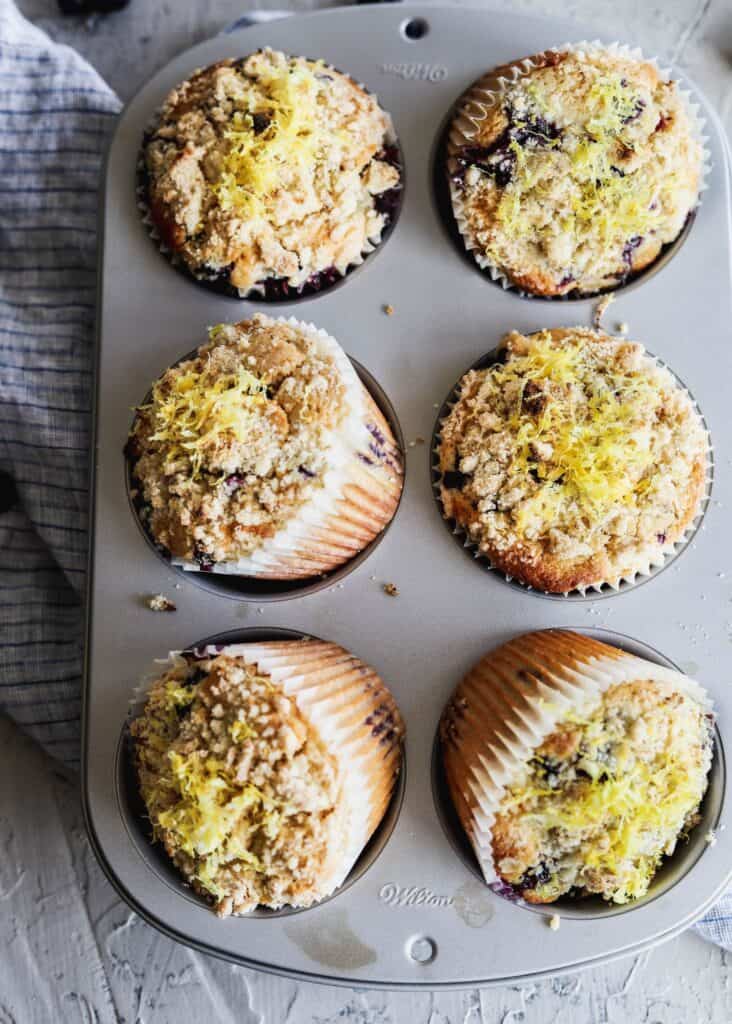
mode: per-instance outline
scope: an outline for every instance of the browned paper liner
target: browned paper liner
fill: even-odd
[[[494,108],[500,105],[508,89],[517,81],[535,70],[555,63],[558,54],[570,52],[577,54],[605,51],[612,55],[648,62],[656,68],[661,79],[667,82],[671,77],[670,69],[660,68],[655,58],[645,58],[641,50],[618,42],[607,44],[596,40],[565,44],[498,67],[488,72],[471,85],[458,102],[455,115],[448,129],[446,150],[448,183],[455,224],[465,247],[481,269],[506,290],[512,289],[525,296],[533,293],[523,291],[481,252],[472,236],[464,211],[461,189],[455,184],[454,177],[459,169],[457,157],[465,146],[475,145],[479,140],[484,123]],[[702,159],[698,197],[691,214],[698,208],[702,192],[708,187],[711,155],[706,144],[708,140],[700,107],[677,80],[678,91],[688,114],[692,134],[701,145]],[[665,249],[676,244],[677,240],[667,244],[650,265],[639,272],[647,271],[662,258]],[[624,285],[623,281],[608,290],[620,290]],[[582,298],[588,298],[600,293],[582,293]],[[556,298],[566,299],[565,295]]]
[[[650,680],[664,687],[680,690],[707,709],[712,709],[709,697],[698,683],[679,673],[593,639],[570,631],[552,629],[518,636],[482,658],[461,681],[444,710],[440,725],[441,752],[449,791],[462,826],[474,850],[487,884],[498,882],[492,854],[492,827],[506,789],[513,781],[534,752],[568,712],[596,700],[613,685],[636,680]]]

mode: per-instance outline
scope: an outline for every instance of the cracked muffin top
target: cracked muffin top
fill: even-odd
[[[398,493],[403,469],[389,429],[343,352],[333,339],[307,325],[257,314],[248,321],[212,327],[208,343],[164,373],[153,385],[150,401],[138,409],[126,450],[146,509],[148,527],[156,542],[175,558],[190,561],[204,568],[246,557],[294,520],[305,507],[319,501],[321,523],[330,509],[325,500],[340,495],[342,473],[354,460],[375,484]]]
[[[644,573],[678,542],[698,514],[704,494],[708,441],[706,431],[689,395],[666,370],[645,354],[642,345],[579,327],[541,331],[526,337],[513,331],[503,340],[499,361],[485,369],[468,371],[459,384],[459,398],[441,426],[439,450],[440,492],[444,515],[458,524],[496,568],[537,589],[560,593]]]
[[[530,903],[550,903],[563,895],[584,896],[598,893],[607,901],[621,904],[644,895],[664,856],[672,855],[677,843],[699,820],[698,809],[705,792],[712,756],[711,716],[690,695],[651,680],[640,680],[612,686],[597,700],[565,716],[522,768],[502,799],[493,828],[493,856],[498,875]]]
[[[197,277],[225,281],[243,295],[274,281],[297,290],[307,283],[317,288],[319,275],[341,275],[379,240],[393,210],[393,191],[401,182],[390,120],[374,99],[346,76],[319,62],[266,49],[240,60],[226,60],[199,71],[169,94],[143,150],[149,212],[165,244],[178,254]]]
[[[663,79],[654,64],[607,50],[591,48],[583,52],[546,52],[530,59],[533,66],[527,71],[518,63],[494,70],[467,94],[451,132],[449,163],[453,204],[462,235],[481,266],[495,266],[514,286],[538,295],[592,294],[618,285],[654,261],[664,245],[675,241],[697,203],[700,188],[703,152],[685,102],[675,82]],[[492,106],[485,102],[485,92],[494,90],[498,100]]]

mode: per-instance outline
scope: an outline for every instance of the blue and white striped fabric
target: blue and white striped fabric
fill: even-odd
[[[104,147],[121,104],[95,72],[73,50],[54,44],[19,15],[11,0],[0,0],[0,623],[0,710],[6,711],[53,755],[71,767],[78,765],[83,609],[87,540],[88,462],[95,295],[97,193]],[[732,951],[732,894],[725,896],[696,928],[706,938]],[[256,13],[254,19],[282,16],[282,12]],[[233,25],[240,28],[254,18],[247,16]]]
[[[87,547],[88,459],[95,295],[97,193],[104,147],[121,104],[104,82],[72,49],[56,45],[20,16],[11,0],[0,0],[0,471],[2,475],[0,529],[0,705],[51,753],[71,766],[78,764],[83,603]]]

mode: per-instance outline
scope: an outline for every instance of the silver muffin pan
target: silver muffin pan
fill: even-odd
[[[446,115],[467,86],[489,67],[591,34],[559,20],[415,4],[331,10],[261,25],[208,41],[176,58],[143,87],[121,116],[109,153],[103,198],[91,568],[84,720],[84,807],[92,845],[112,882],[139,914],[182,942],[233,961],[295,977],[360,986],[439,988],[482,985],[539,977],[640,951],[681,931],[712,904],[731,879],[732,851],[729,802],[725,798],[724,748],[731,749],[732,577],[726,510],[732,503],[732,438],[724,382],[732,379],[729,163],[718,118],[689,82],[706,118],[713,166],[703,203],[684,240],[653,273],[621,290],[603,321],[610,330],[619,320],[686,383],[702,408],[715,448],[715,486],[703,523],[681,555],[644,585],[629,588],[605,600],[551,602],[503,581],[460,554],[433,501],[429,442],[440,405],[456,379],[512,327],[525,333],[544,327],[592,323],[592,300],[545,302],[504,291],[467,264],[443,226],[433,188],[433,163]],[[146,836],[125,773],[123,738],[135,690],[155,659],[220,633],[278,629],[332,639],[376,667],[395,694],[407,724],[408,771],[386,821],[345,885],[331,899],[303,912],[219,920],[180,880]],[[668,659],[706,685],[718,707],[717,755],[702,824],[663,869],[647,898],[625,909],[563,905],[560,931],[547,930],[552,907],[528,909],[491,892],[477,876],[462,838],[451,826],[432,761],[435,732],[444,703],[463,674],[483,653],[519,632],[553,626],[588,630],[652,658]],[[257,310],[311,321],[331,333],[375,379],[393,404],[405,438],[408,470],[401,508],[381,543],[347,576],[286,603],[253,593],[243,602],[170,568],[151,550],[128,505],[123,449],[134,408],[162,369],[205,340],[207,325],[244,318]],[[143,130],[169,90],[195,68],[265,46],[322,57],[369,87],[392,115],[405,159],[406,187],[399,221],[380,249],[339,287],[299,302],[275,306],[217,296],[175,272],[153,247],[135,207],[135,167]],[[178,606],[174,614],[152,613],[144,599],[162,592]],[[407,26],[416,21],[426,30],[413,40]],[[384,582],[396,583],[399,597],[386,596]],[[709,825],[716,831],[716,844],[704,841]]]

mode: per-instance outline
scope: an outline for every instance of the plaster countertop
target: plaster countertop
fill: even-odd
[[[190,951],[151,929],[121,902],[100,871],[85,837],[76,786],[6,721],[0,718],[0,747],[13,770],[0,775],[0,1024],[113,1024],[184,1024],[206,1020],[222,1024],[490,1024],[724,1024],[732,1022],[732,957],[689,932],[652,952],[573,975],[525,985],[455,993],[397,993],[367,992],[293,982],[250,971]],[[709,96],[732,136],[732,7],[727,0],[676,0],[642,5],[636,0],[491,0],[489,7],[570,16],[609,37],[620,36],[683,68]],[[150,2],[134,0],[124,12],[100,18],[61,18],[54,0],[18,0],[23,12],[55,38],[80,50],[126,100],[142,81],[179,51],[213,34],[243,12],[241,0]],[[307,9],[328,5],[316,0],[295,0],[289,3],[257,3],[250,6]]]

